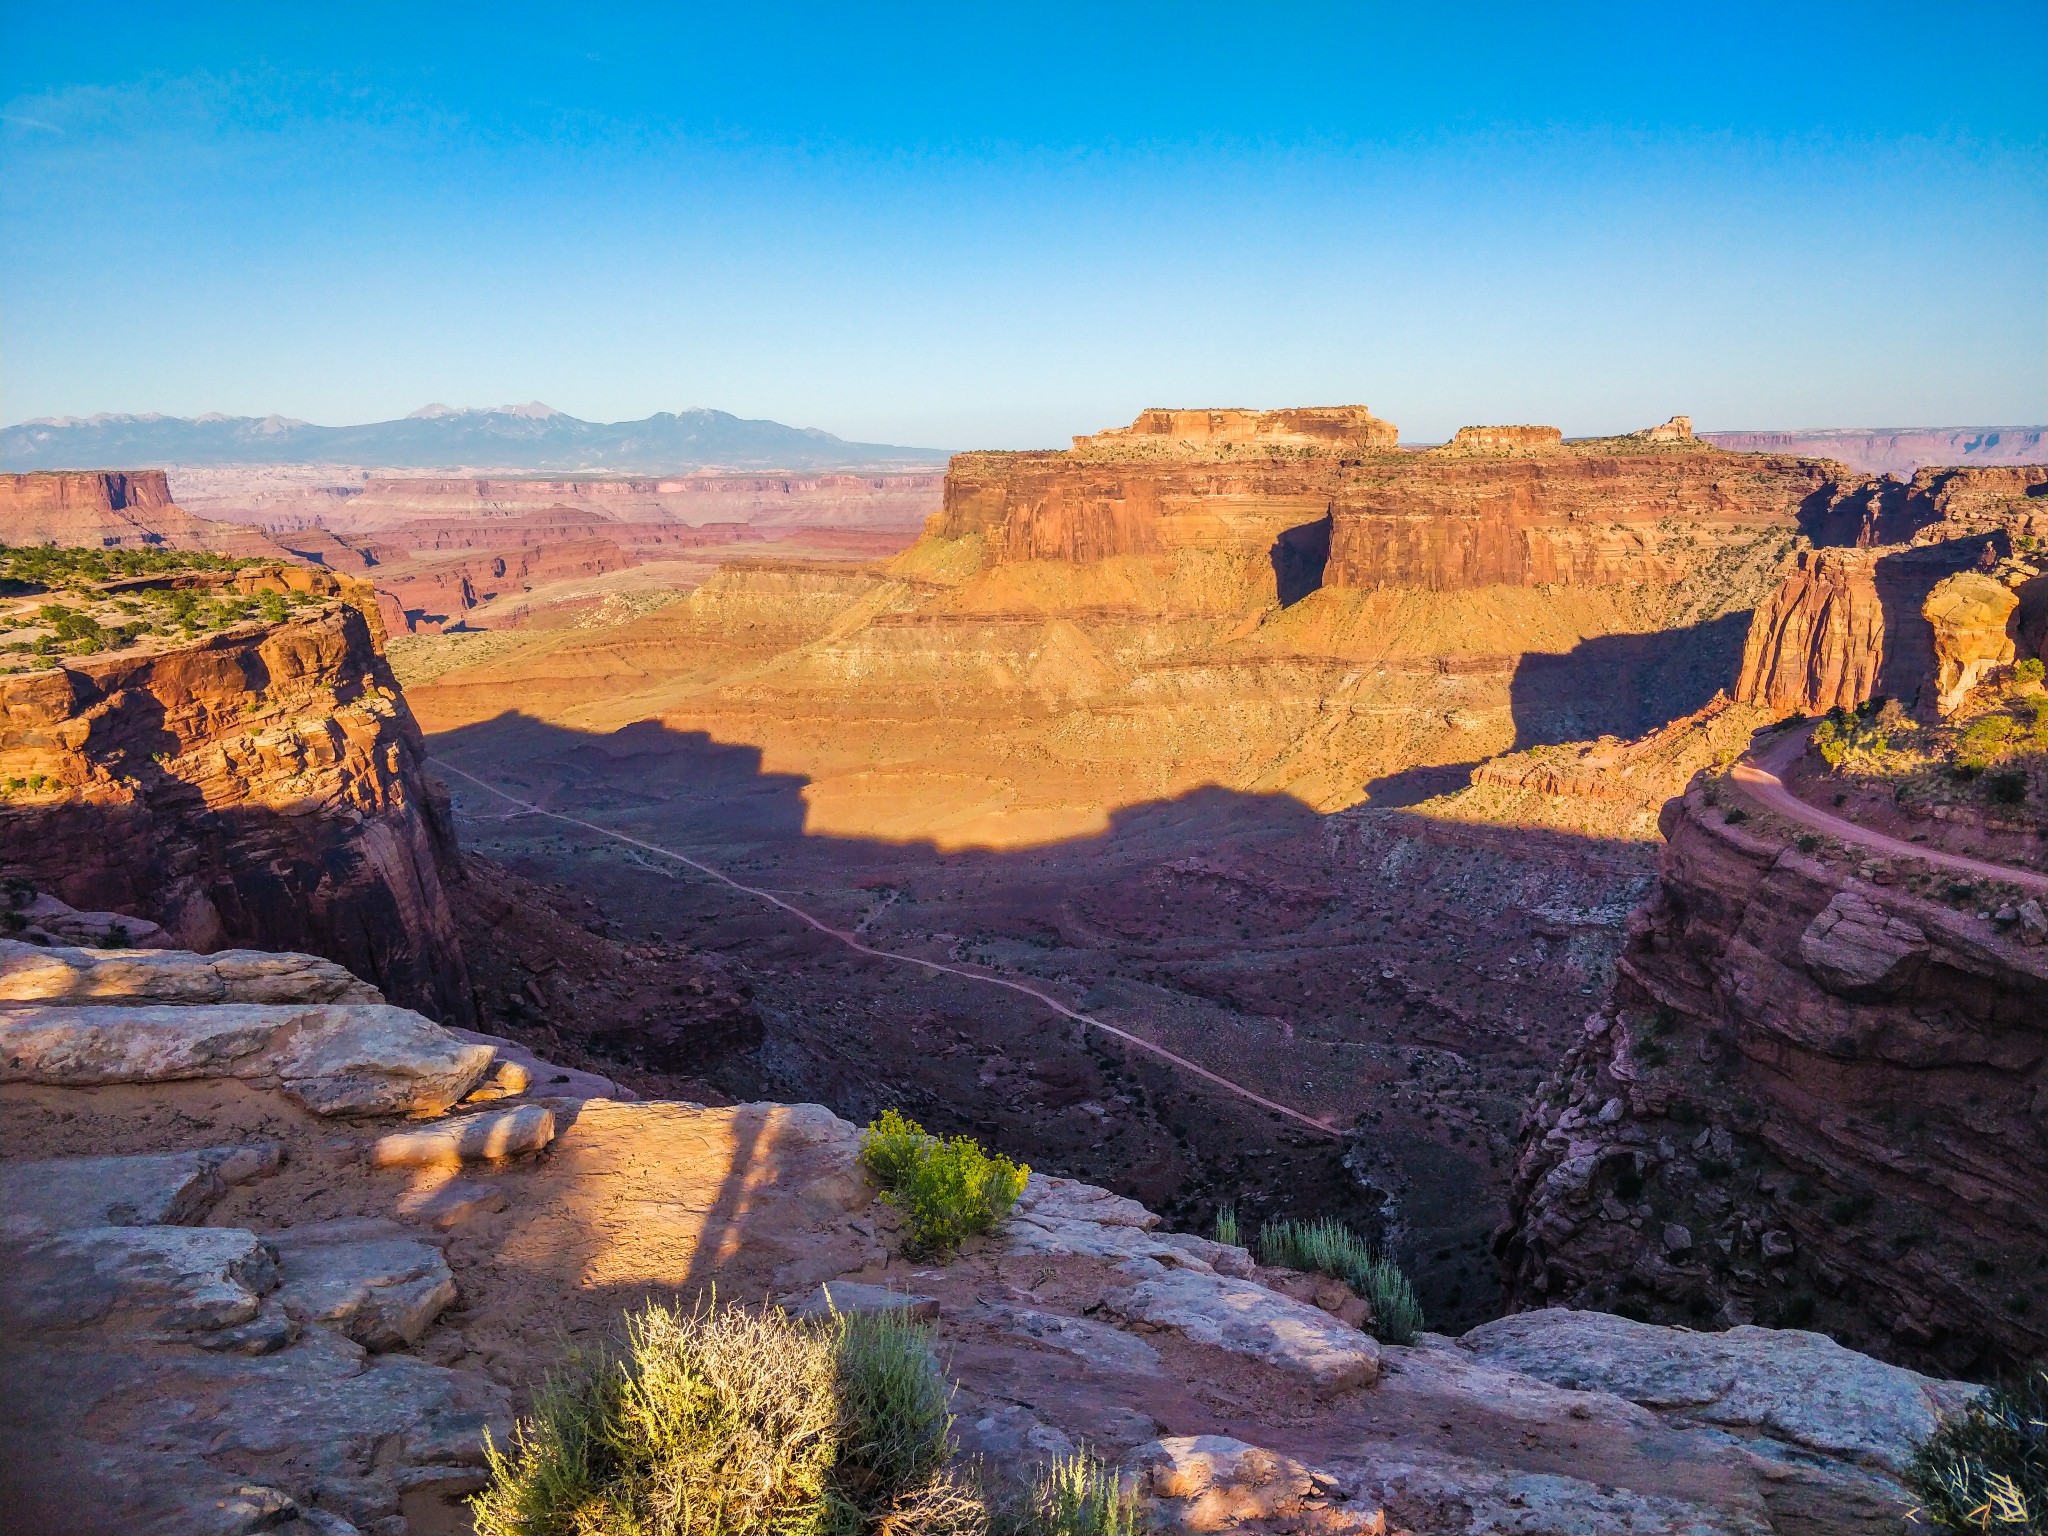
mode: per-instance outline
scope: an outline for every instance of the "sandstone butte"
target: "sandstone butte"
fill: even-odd
[[[178,1536],[396,1536],[461,1528],[463,1497],[484,1485],[486,1438],[501,1446],[548,1369],[640,1302],[763,1297],[800,1313],[906,1305],[931,1320],[950,1374],[958,1444],[1004,1482],[1085,1444],[1126,1467],[1160,1532],[1442,1533],[1627,1531],[1642,1536],[1874,1533],[1897,1527],[1912,1447],[1977,1390],[1878,1362],[1815,1334],[1744,1327],[1704,1336],[1587,1311],[1543,1310],[1407,1346],[1380,1343],[1349,1321],[1363,1303],[1334,1281],[1262,1266],[1244,1249],[1162,1229],[1156,1215],[1099,1187],[1033,1174],[1007,1226],[941,1266],[906,1263],[898,1219],[857,1164],[858,1131],[817,1105],[627,1102],[599,1078],[539,1096],[526,1085],[570,1081],[548,1063],[392,1008],[338,966],[297,955],[125,955],[0,941],[0,1186],[7,1198],[0,1340],[9,1386],[0,1407],[11,1451],[0,1473],[11,1528],[57,1536],[142,1528]],[[145,1045],[150,1036],[225,1042],[179,1061]],[[313,1017],[327,1044],[305,1050]]]

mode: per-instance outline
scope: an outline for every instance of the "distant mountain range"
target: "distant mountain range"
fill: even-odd
[[[845,441],[829,433],[705,409],[655,414],[641,421],[591,423],[536,402],[492,409],[457,409],[434,403],[399,420],[331,428],[275,415],[259,418],[211,414],[187,419],[157,414],[43,418],[0,429],[0,470],[333,463],[374,467],[525,472],[604,471],[662,475],[703,468],[816,470],[933,467],[949,458],[945,450]]]

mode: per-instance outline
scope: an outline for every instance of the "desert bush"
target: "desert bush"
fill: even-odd
[[[1084,1449],[1047,1465],[1034,1478],[1021,1500],[1000,1510],[992,1524],[996,1536],[1138,1536],[1147,1526],[1136,1489],[1121,1478],[1115,1468]]]
[[[1217,1242],[1238,1247],[1240,1238],[1239,1224],[1234,1205],[1227,1204],[1219,1208],[1214,1221],[1214,1237]]]
[[[945,1140],[932,1135],[893,1108],[866,1127],[860,1157],[882,1186],[884,1199],[902,1211],[909,1228],[907,1248],[915,1256],[942,1260],[950,1258],[968,1237],[994,1230],[1007,1216],[1024,1189],[1030,1168],[984,1151],[972,1138],[961,1136]]]
[[[1878,762],[1895,747],[1895,738],[1916,728],[1897,701],[1878,696],[1852,711],[1837,707],[1831,710],[1815,728],[1812,743],[1830,768],[1838,771],[1859,761]]]
[[[1995,1389],[1957,1415],[1945,1417],[1935,1435],[1918,1449],[1908,1472],[1908,1484],[1921,1502],[1915,1513],[1922,1523],[1940,1531],[2009,1534],[2013,1536],[2048,1536],[2048,1369],[2038,1369],[2015,1388]]]
[[[2017,769],[2007,769],[1986,774],[1984,782],[1987,795],[1993,802],[2006,805],[2019,805],[2025,801],[2028,790],[2028,780],[2024,771]]]
[[[1327,1274],[1343,1281],[1369,1302],[1373,1314],[1369,1327],[1377,1338],[1395,1344],[1411,1344],[1424,1325],[1422,1310],[1409,1279],[1391,1258],[1377,1253],[1347,1227],[1330,1217],[1308,1222],[1285,1220],[1266,1225],[1259,1235],[1259,1257],[1266,1264]]]
[[[546,1381],[506,1451],[488,1446],[491,1485],[472,1502],[477,1536],[955,1536],[984,1529],[986,1513],[979,1494],[943,1471],[953,1449],[947,1385],[932,1353],[929,1331],[899,1314],[843,1315],[815,1325],[734,1308],[669,1309],[656,1304],[627,1318],[625,1349],[615,1358],[585,1357]]]
[[[2029,658],[2019,662],[2015,667],[2014,674],[2015,681],[2024,686],[2039,684],[2043,681],[2045,668],[2041,658]]]

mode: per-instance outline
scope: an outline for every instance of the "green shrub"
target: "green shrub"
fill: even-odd
[[[2039,684],[2043,681],[2045,668],[2041,658],[2029,658],[2018,663],[2014,670],[2015,681],[2023,685]]]
[[[1987,774],[1983,780],[1988,797],[1994,802],[2007,805],[2018,805],[2025,801],[2028,790],[2028,780],[2024,771],[2016,769],[2006,769]]]
[[[1232,1246],[1238,1246],[1240,1238],[1239,1224],[1234,1205],[1227,1204],[1219,1208],[1214,1221],[1214,1237],[1217,1242]]]
[[[796,1323],[782,1313],[706,1307],[688,1313],[655,1304],[628,1318],[626,1348],[617,1359],[587,1357],[546,1381],[506,1451],[487,1447],[491,1485],[472,1502],[477,1536],[856,1536],[871,1532],[934,1536],[980,1531],[987,1521],[980,1496],[942,1471],[954,1448],[946,1405],[951,1392],[933,1358],[929,1331],[899,1314],[836,1317],[825,1324]]]
[[[1918,1449],[1907,1475],[1908,1485],[1922,1502],[1915,1514],[1934,1529],[1954,1532],[2009,1533],[2013,1536],[2048,1536],[2048,1370],[2037,1370],[2016,1388],[1996,1389],[1958,1415],[1945,1417],[1935,1435]]]
[[[1391,1258],[1374,1253],[1370,1246],[1340,1222],[1328,1217],[1309,1222],[1285,1220],[1266,1225],[1259,1235],[1260,1262],[1276,1266],[1326,1274],[1342,1280],[1369,1303],[1373,1316],[1368,1326],[1377,1338],[1395,1344],[1411,1344],[1424,1325],[1422,1310],[1408,1278]]]
[[[993,1523],[997,1536],[1138,1536],[1146,1527],[1145,1516],[1135,1488],[1121,1479],[1115,1468],[1084,1450],[1055,1460],[1036,1475],[1021,1503],[1001,1512]]]
[[[865,1129],[860,1158],[882,1186],[884,1199],[902,1211],[909,1228],[907,1250],[914,1256],[943,1260],[950,1258],[968,1237],[994,1230],[1007,1216],[1024,1189],[1030,1168],[984,1151],[973,1139],[962,1136],[943,1141],[892,1108]]]

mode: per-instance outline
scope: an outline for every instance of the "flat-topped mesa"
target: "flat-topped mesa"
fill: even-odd
[[[165,470],[108,471],[0,473],[0,544],[108,548],[164,547],[253,556],[285,557],[285,552],[258,531],[198,518],[174,503]]]
[[[1667,585],[1737,545],[1795,536],[1810,505],[1830,506],[1861,478],[1831,461],[1724,452],[1677,431],[1682,421],[1620,438],[1565,442],[1555,427],[1469,427],[1454,444],[1420,454],[1397,451],[1391,427],[1355,407],[1291,412],[1147,412],[1130,428],[1079,439],[1072,452],[962,453],[949,466],[942,509],[926,525],[933,538],[979,538],[982,560],[996,564],[1040,560],[1086,563],[1123,556],[1213,552],[1293,570],[1299,548],[1311,547],[1314,576],[1298,589],[1406,586],[1451,590],[1496,585]],[[1339,432],[1356,411],[1357,436],[1339,451],[1303,449],[1307,422],[1328,422]]]
[[[1075,450],[1115,451],[1131,446],[1166,444],[1202,449],[1231,445],[1315,450],[1385,452],[1398,448],[1398,428],[1374,416],[1366,406],[1301,407],[1264,412],[1241,408],[1191,409],[1148,408],[1129,426],[1073,438]]]
[[[1448,443],[1440,445],[1436,453],[1455,453],[1539,452],[1562,447],[1562,433],[1560,428],[1538,425],[1463,426]]]

